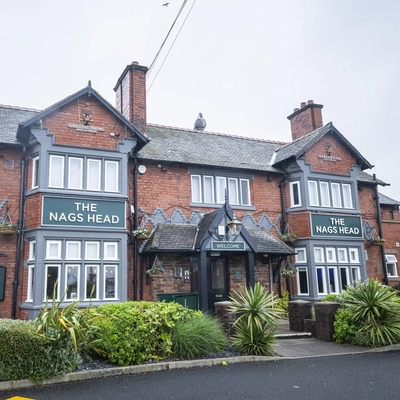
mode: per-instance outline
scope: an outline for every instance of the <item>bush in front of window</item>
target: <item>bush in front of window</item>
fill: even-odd
[[[274,307],[282,312],[282,316],[287,317],[289,316],[288,308],[289,298],[289,292],[287,291],[282,291],[282,296],[278,298],[274,301]]]
[[[395,291],[388,286],[382,284],[376,280],[370,279],[363,282],[357,282],[354,287],[348,286],[341,294],[342,303],[340,308],[335,315],[334,330],[335,330],[334,337],[336,342],[375,347],[400,343],[400,298],[396,295]]]
[[[148,360],[159,360],[173,355],[171,337],[173,328],[178,321],[185,321],[201,315],[201,312],[188,309],[175,302],[147,302],[143,301],[137,302],[130,301],[122,303],[102,305],[95,310],[99,313],[106,316],[95,322],[99,328],[98,345],[104,357],[113,363],[122,366],[140,364]]]

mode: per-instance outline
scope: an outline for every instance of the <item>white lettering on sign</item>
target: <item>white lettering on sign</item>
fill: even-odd
[[[68,125],[69,128],[73,128],[77,131],[95,132],[99,131],[100,132],[104,132],[104,129],[105,128],[86,125],[72,124],[72,123]]]

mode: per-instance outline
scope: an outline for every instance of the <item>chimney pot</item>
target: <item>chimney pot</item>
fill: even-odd
[[[305,107],[306,106],[306,102],[302,102],[301,104],[301,108]]]
[[[138,65],[140,64],[136,61],[132,61],[131,65]]]
[[[310,104],[314,104],[313,100],[308,100],[307,104],[309,105]]]

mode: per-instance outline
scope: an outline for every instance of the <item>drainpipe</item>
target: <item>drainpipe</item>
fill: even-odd
[[[287,223],[285,207],[284,198],[284,184],[286,181],[287,176],[286,173],[283,179],[279,184],[280,194],[281,205],[282,215],[281,227],[282,233],[285,233]]]
[[[382,222],[380,205],[379,200],[379,196],[378,185],[376,181],[376,174],[373,174],[373,178],[376,183],[375,188],[375,196],[377,213],[378,233],[379,237],[383,237],[382,228]],[[381,246],[381,256],[383,268],[384,276],[384,281],[385,285],[388,285],[388,278],[386,261],[385,254],[384,246]]]
[[[24,213],[23,209],[24,205],[24,195],[25,173],[25,162],[26,148],[24,145],[21,161],[20,189],[19,213],[19,217],[17,223],[18,230],[17,237],[16,257],[15,272],[13,284],[12,303],[12,319],[16,319],[17,299],[18,290],[19,282],[19,271],[21,250],[21,246],[23,234],[22,235],[23,217]]]
[[[133,230],[137,229],[138,220],[137,213],[138,208],[137,207],[138,202],[137,199],[137,160],[135,157],[134,162],[134,178],[133,182],[134,198],[134,225]],[[134,252],[133,279],[133,300],[136,301],[137,299],[137,272],[138,252],[138,248],[137,241],[138,240],[134,239]]]

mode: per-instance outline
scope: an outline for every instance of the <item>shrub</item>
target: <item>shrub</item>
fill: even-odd
[[[272,344],[274,344],[276,328],[279,322],[276,317],[281,315],[280,311],[273,308],[274,302],[274,297],[272,293],[267,293],[258,281],[254,287],[243,288],[241,292],[234,291],[230,298],[232,304],[229,308],[229,312],[236,315],[237,318],[234,324],[234,333],[231,339],[236,348],[242,352],[247,354],[264,355],[269,355],[273,354]]]
[[[26,379],[30,379],[34,381],[39,381],[52,376],[58,375],[76,370],[80,362],[80,358],[74,349],[71,341],[63,341],[51,342],[40,336],[35,333],[35,322],[30,321],[0,319],[0,381]]]
[[[160,359],[165,358],[172,354],[171,332],[178,321],[189,319],[196,315],[201,315],[201,312],[187,309],[177,303],[153,302],[128,302],[101,306],[97,308],[97,312],[106,316],[96,321],[102,335],[99,339],[99,348],[111,362],[120,365],[126,365],[139,364],[149,359]],[[107,336],[107,341],[100,339]]]
[[[221,323],[217,318],[207,314],[197,317],[181,321],[178,321],[172,331],[172,349],[174,356],[185,358],[191,358],[219,352],[224,349],[228,342]]]
[[[334,294],[333,293],[329,294],[320,301],[324,302],[340,302],[340,296],[338,294]]]
[[[274,307],[279,310],[282,314],[282,316],[288,317],[289,313],[288,310],[289,296],[289,292],[287,291],[282,291],[282,296],[280,297],[275,299],[274,303]]]
[[[400,299],[391,288],[382,284],[376,280],[370,279],[364,282],[359,282],[353,287],[347,287],[342,296],[342,303],[343,307],[349,314],[348,318],[350,333],[353,331],[353,325],[357,329],[353,339],[352,344],[362,344],[368,346],[379,346],[397,343],[400,341]]]

